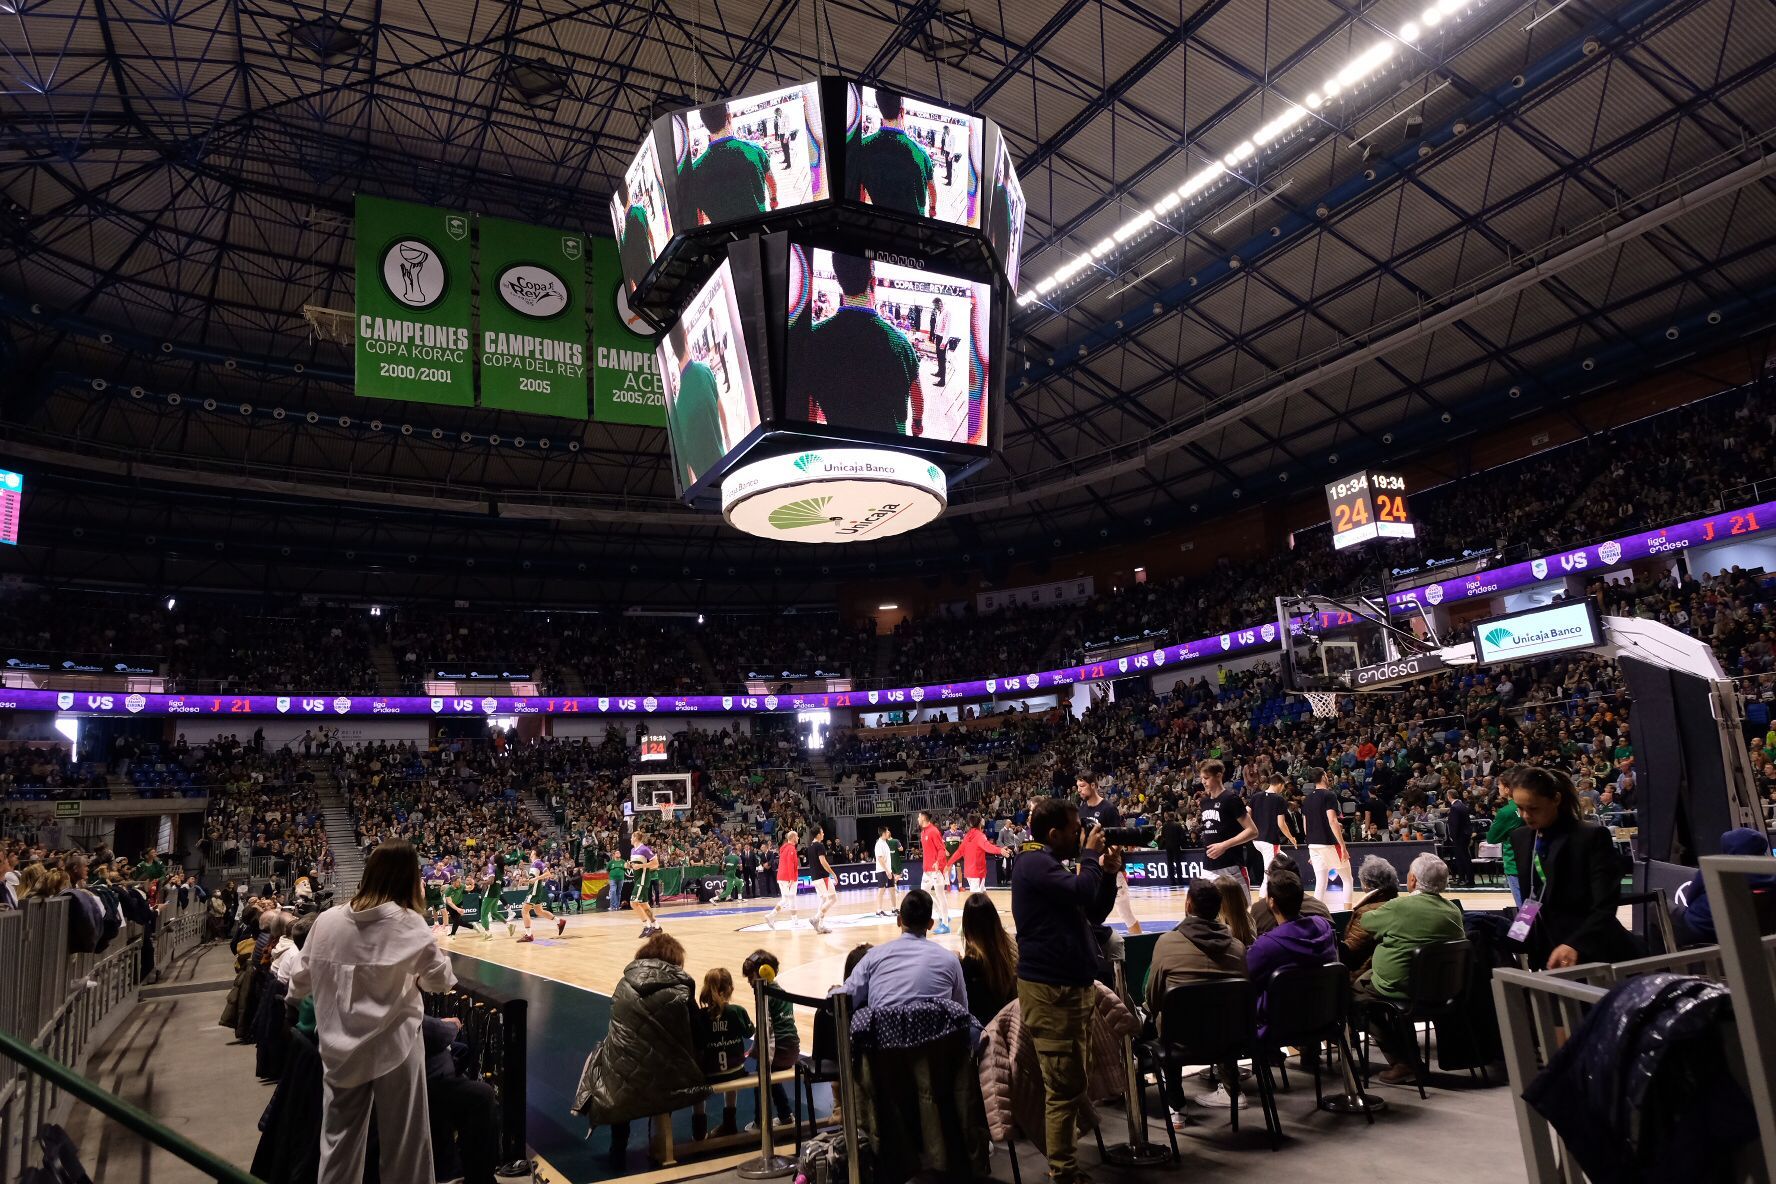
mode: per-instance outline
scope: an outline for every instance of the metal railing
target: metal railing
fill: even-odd
[[[145,947],[153,946],[152,967],[160,969],[201,944],[207,909],[195,901],[182,910],[173,902],[161,904],[153,938],[132,923],[125,927],[122,944],[100,956],[68,952],[70,897],[25,901],[19,910],[0,913],[0,1054],[12,1062],[0,1061],[0,1181],[18,1180],[29,1156],[31,1139],[44,1123],[61,1121],[74,1100],[81,1101],[218,1179],[246,1184],[252,1179],[155,1123],[152,1118],[76,1074],[89,1050],[110,1035],[128,1012],[143,981]]]
[[[1558,971],[1494,970],[1493,984],[1517,1124],[1526,1167],[1534,1184],[1580,1184],[1587,1179],[1550,1124],[1524,1100],[1523,1092],[1553,1054],[1618,983],[1639,975],[1667,972],[1724,982],[1732,993],[1734,1024],[1722,1032],[1730,1071],[1752,1100],[1762,1141],[1762,1174],[1749,1177],[1768,1181],[1776,1156],[1776,936],[1760,936],[1748,880],[1771,874],[1771,858],[1713,856],[1700,861],[1722,943],[1613,964],[1589,963]]]

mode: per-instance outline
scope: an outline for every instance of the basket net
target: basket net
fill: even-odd
[[[1321,718],[1332,718],[1339,715],[1337,700],[1339,694],[1335,691],[1311,691],[1302,692],[1308,700],[1313,716]]]

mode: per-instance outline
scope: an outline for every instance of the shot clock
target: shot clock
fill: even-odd
[[[1409,515],[1406,499],[1406,482],[1399,474],[1367,470],[1328,484],[1325,488],[1332,529],[1333,549],[1338,550],[1379,538],[1416,538],[1416,528]]]

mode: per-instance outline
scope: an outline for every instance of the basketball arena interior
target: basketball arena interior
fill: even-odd
[[[1776,23],[1757,0],[503,0],[0,0],[0,1184],[594,1184],[1214,1180],[1763,1181],[1776,1177]]]

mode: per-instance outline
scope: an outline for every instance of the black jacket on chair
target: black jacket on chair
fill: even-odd
[[[1564,944],[1577,950],[1581,962],[1615,962],[1639,956],[1638,943],[1617,919],[1621,893],[1621,866],[1610,830],[1596,824],[1561,822],[1546,831],[1548,842],[1542,865],[1547,884],[1533,870],[1536,831],[1522,826],[1508,836],[1516,855],[1527,898],[1540,890],[1541,909],[1524,944],[1532,969],[1543,969],[1552,950]]]

